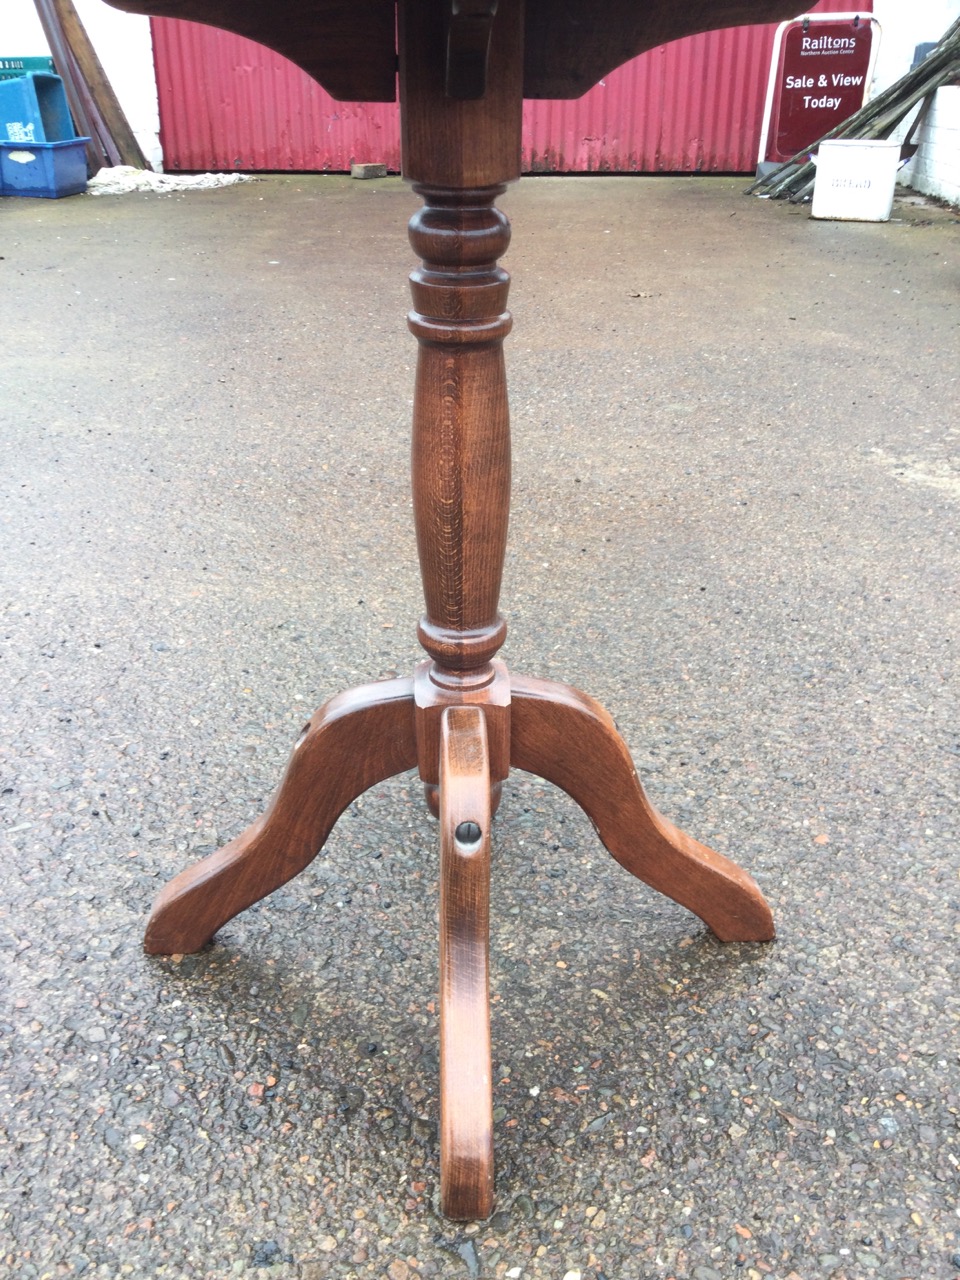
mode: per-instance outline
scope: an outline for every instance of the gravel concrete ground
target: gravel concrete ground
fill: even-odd
[[[178,869],[232,837],[261,811],[308,711],[344,686],[412,669],[420,601],[406,476],[414,341],[404,329],[412,193],[396,180],[280,177],[205,194],[0,201],[2,301],[2,904],[0,1274],[20,1278],[522,1277],[526,1280],[913,1280],[960,1275],[960,1038],[958,1034],[958,597],[960,220],[947,209],[900,201],[889,225],[816,223],[805,210],[743,197],[743,179],[530,179],[508,193],[515,330],[508,343],[515,432],[514,512],[503,600],[512,668],[570,681],[614,712],[653,799],[670,818],[751,870],[774,905],[780,935],[773,945],[720,946],[691,915],[635,882],[607,856],[573,802],[533,777],[513,774],[497,820],[492,938],[498,1209],[489,1223],[453,1225],[437,1216],[436,832],[411,775],[374,788],[344,815],[322,856],[298,880],[235,920],[197,957],[147,959],[139,943],[151,898]]]

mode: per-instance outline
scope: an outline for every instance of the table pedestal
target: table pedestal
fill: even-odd
[[[771,912],[751,876],[664,820],[648,802],[614,721],[593,699],[561,683],[511,675],[496,656],[507,632],[498,605],[507,532],[510,464],[509,423],[502,345],[511,323],[506,306],[509,277],[497,263],[509,243],[509,225],[493,201],[519,173],[522,54],[521,0],[501,0],[499,5],[460,5],[473,19],[486,8],[491,21],[468,31],[466,62],[439,5],[401,5],[401,75],[405,172],[425,202],[411,221],[409,237],[423,265],[413,272],[410,326],[419,343],[413,434],[414,508],[426,610],[417,632],[428,657],[410,678],[377,682],[338,695],[317,711],[298,739],[282,782],[266,813],[227,846],[181,873],[162,891],[153,909],[144,944],[151,954],[187,953],[200,949],[225,922],[302,871],[319,852],[339,815],[362,792],[382,780],[417,766],[440,825],[441,1197],[443,1212],[453,1218],[485,1219],[493,1207],[492,1091],[488,998],[489,870],[492,814],[511,766],[533,773],[562,788],[585,810],[609,852],[627,871],[696,913],[722,941],[762,941],[774,936]]]

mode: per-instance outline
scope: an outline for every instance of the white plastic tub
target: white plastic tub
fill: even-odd
[[[814,218],[839,220],[886,221],[890,217],[900,156],[900,143],[883,140],[826,140],[819,145],[811,214]]]

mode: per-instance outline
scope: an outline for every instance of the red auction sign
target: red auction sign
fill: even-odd
[[[818,22],[813,15],[784,24],[775,80],[772,84],[772,101],[768,100],[768,126],[761,160],[776,163],[786,161],[840,124],[862,106],[868,86],[874,50],[874,21],[867,15],[838,20],[836,14]]]

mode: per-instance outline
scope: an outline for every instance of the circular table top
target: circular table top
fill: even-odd
[[[683,36],[718,28],[790,18],[797,13],[795,0],[631,0],[526,0],[523,96],[530,98],[577,98],[617,66],[647,50]],[[132,12],[204,22],[255,40],[281,53],[310,74],[335,98],[347,101],[393,101],[397,93],[396,0],[221,0],[107,0],[116,7]],[[478,27],[497,10],[498,0],[404,0],[409,5],[443,6],[460,21]],[[502,6],[519,0],[499,0]]]

